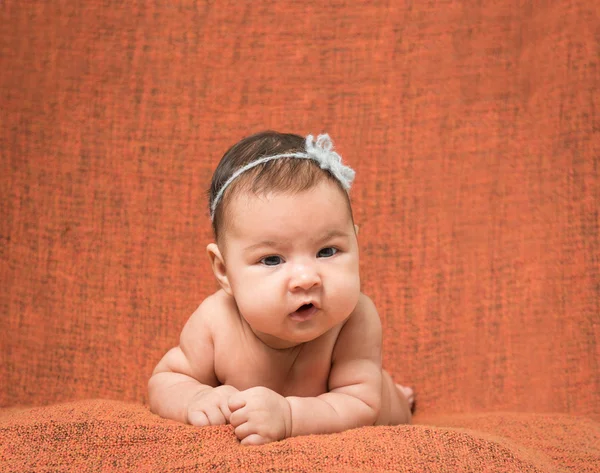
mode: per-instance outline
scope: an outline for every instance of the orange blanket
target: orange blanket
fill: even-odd
[[[0,463],[3,471],[151,471],[207,471],[282,472],[287,471],[310,472],[316,471],[349,472],[465,472],[469,471],[510,472],[600,472],[600,424],[587,419],[557,414],[549,415],[505,413],[461,415],[440,420],[444,427],[420,424],[394,427],[367,427],[333,435],[298,437],[259,447],[241,447],[229,426],[197,428],[162,419],[149,413],[144,406],[96,400],[56,405],[52,407],[5,412],[0,418]]]

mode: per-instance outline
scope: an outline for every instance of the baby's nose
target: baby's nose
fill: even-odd
[[[315,266],[307,264],[300,264],[295,266],[290,281],[290,290],[294,291],[299,289],[308,290],[316,286],[321,285],[321,278]]]

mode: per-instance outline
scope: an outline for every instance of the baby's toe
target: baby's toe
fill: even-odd
[[[396,384],[397,387],[407,400],[411,408],[413,407],[414,401],[414,392],[412,388],[403,386],[399,384]]]

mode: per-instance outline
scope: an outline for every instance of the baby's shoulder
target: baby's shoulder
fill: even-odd
[[[199,317],[205,317],[209,316],[214,313],[220,311],[230,310],[231,303],[232,299],[224,290],[221,289],[216,292],[210,295],[204,299],[196,311],[199,313]]]
[[[357,304],[350,317],[348,321],[352,321],[355,323],[362,321],[364,322],[369,321],[373,322],[380,319],[375,305],[371,298],[365,294],[361,292]]]
[[[375,305],[371,299],[366,295],[361,293],[357,304],[354,310],[350,316],[346,321],[339,334],[333,355],[335,360],[353,358],[357,356],[370,356],[374,353],[380,350],[382,339],[382,331],[381,322]]]
[[[370,297],[361,292],[359,298],[358,302],[355,308],[344,324],[339,336],[342,338],[361,338],[368,335],[378,337],[381,331],[381,322],[375,305]]]
[[[231,314],[235,309],[235,303],[232,307],[231,297],[226,294],[223,290],[220,290],[205,298],[202,302],[189,318],[184,328],[184,332],[197,333],[199,330],[212,332],[227,318],[227,314]]]

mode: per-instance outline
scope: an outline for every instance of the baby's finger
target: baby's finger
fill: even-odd
[[[257,434],[251,434],[243,439],[241,442],[241,445],[246,446],[254,446],[261,445],[269,442],[261,436]]]
[[[248,421],[248,414],[247,409],[239,409],[231,413],[229,420],[229,422],[233,427],[237,427],[242,424]]]
[[[192,425],[202,427],[210,425],[210,421],[206,415],[203,411],[192,411],[188,413],[188,422]]]
[[[243,422],[243,423],[239,425],[235,428],[234,432],[237,438],[241,441],[245,439],[247,437],[257,432],[253,429],[252,429],[248,422]]]
[[[227,422],[225,417],[221,411],[217,406],[209,408],[205,410],[206,415],[212,426],[219,425],[225,425]]]
[[[229,408],[232,413],[246,405],[246,403],[245,399],[241,396],[240,397],[240,393],[235,394],[230,397],[229,396],[227,403]]]
[[[220,403],[219,407],[221,411],[227,422],[230,422],[231,412],[231,411],[228,406],[227,401],[225,401]]]

